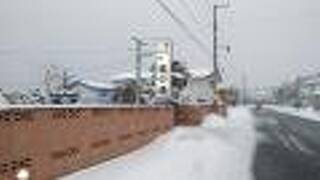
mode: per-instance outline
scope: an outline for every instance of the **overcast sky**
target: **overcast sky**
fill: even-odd
[[[208,56],[200,50],[197,46],[170,18],[153,0],[50,0],[0,0],[0,86],[31,85],[39,85],[45,64],[61,64],[70,68],[88,78],[103,81],[114,73],[132,70],[133,61],[132,54],[128,50],[130,46],[130,35],[137,35],[145,38],[162,37],[171,37],[175,43],[175,57],[187,63],[190,67],[200,69],[210,68],[211,62]],[[242,74],[247,74],[250,85],[254,86],[278,84],[300,73],[306,74],[317,72],[320,68],[320,34],[320,0],[237,0],[232,3],[232,10],[227,13],[221,13],[220,24],[220,30],[221,44],[232,44],[232,57],[224,58],[222,51],[219,60],[224,68],[226,79],[231,82],[240,83]],[[210,50],[211,42],[211,13],[207,3],[212,0],[164,0]]]

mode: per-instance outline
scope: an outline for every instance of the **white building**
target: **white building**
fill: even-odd
[[[3,96],[1,92],[0,93],[0,105],[5,105],[9,104],[6,98]]]
[[[214,94],[212,85],[211,80],[210,72],[203,71],[199,71],[191,70],[191,76],[188,80],[186,88],[182,91],[181,96],[181,102],[187,104],[197,104],[202,103],[206,104],[208,103],[212,103],[214,98]]]
[[[157,48],[154,58],[155,56],[155,61],[153,71],[153,83],[152,81],[153,88],[153,92],[154,90],[156,96],[160,96],[169,97],[171,94],[171,66],[173,50],[173,45],[171,41],[167,40],[168,41],[161,41],[157,44]]]
[[[277,90],[282,93],[278,93],[278,101],[280,98],[280,103],[288,105],[292,105],[298,107],[313,107],[316,109],[320,109],[320,73],[316,73],[318,74],[313,74],[305,76],[300,76],[293,81],[285,84]]]
[[[303,82],[300,89],[300,95],[303,101],[303,105],[308,106],[313,106],[314,108],[319,110],[320,108],[320,74],[314,74],[316,75],[309,76],[302,79]]]

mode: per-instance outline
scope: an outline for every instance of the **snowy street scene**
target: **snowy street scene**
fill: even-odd
[[[0,180],[242,180],[320,180],[320,0],[140,0],[136,1],[128,0],[0,0]]]

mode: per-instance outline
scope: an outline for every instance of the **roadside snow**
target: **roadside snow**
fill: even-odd
[[[272,110],[279,113],[286,114],[293,116],[294,116],[310,120],[315,121],[320,121],[320,112],[314,111],[313,109],[303,108],[297,108],[285,106],[280,106],[268,105],[264,107],[267,109]]]
[[[220,180],[248,180],[252,179],[251,168],[255,147],[256,139],[253,124],[253,119],[247,109],[243,108],[238,108],[229,110],[229,116],[227,119],[214,115],[210,115],[204,119],[203,124],[199,127],[180,127],[176,128],[171,132],[159,138],[153,143],[133,153],[74,174],[60,179],[64,180],[85,180],[89,179],[100,180],[112,179],[113,180],[211,180],[215,179]]]

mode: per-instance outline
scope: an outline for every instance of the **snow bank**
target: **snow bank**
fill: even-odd
[[[286,114],[293,116],[299,117],[305,119],[315,121],[319,121],[320,123],[320,112],[314,111],[313,109],[307,108],[296,108],[284,106],[279,106],[269,105],[264,107],[267,109],[272,110],[279,113]]]
[[[255,136],[253,124],[253,119],[247,109],[241,108],[236,109],[231,109],[229,113],[230,116],[226,119],[213,115],[206,117],[203,124],[199,127],[180,127],[176,128],[171,132],[159,138],[153,143],[133,153],[80,172],[61,179],[65,180],[85,180],[89,179],[102,180],[110,179],[115,180],[184,180],[210,180],[214,179],[221,180],[248,180],[252,179],[251,168],[255,146]]]
[[[215,114],[212,114],[208,115],[208,116],[204,118],[203,123],[202,122],[201,127],[210,129],[223,127],[225,126],[227,121],[226,122],[226,118],[223,117]]]

